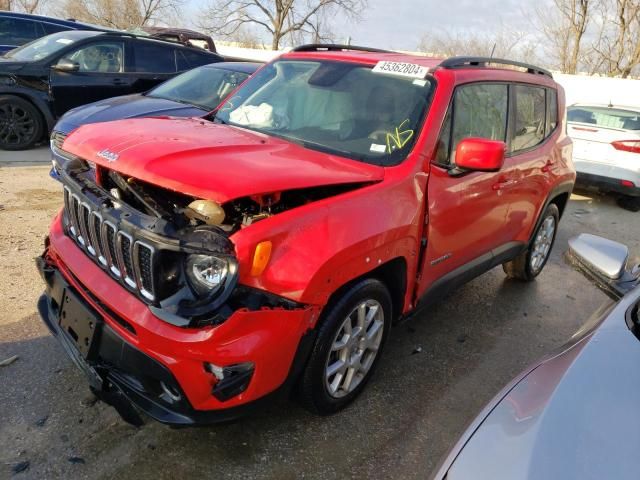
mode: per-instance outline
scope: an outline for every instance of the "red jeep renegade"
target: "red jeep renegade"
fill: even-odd
[[[265,66],[206,118],[155,118],[126,120],[84,126],[71,133],[53,155],[64,189],[64,208],[53,221],[39,267],[47,287],[38,305],[42,318],[78,366],[85,371],[95,395],[116,407],[127,421],[140,422],[139,410],[164,423],[185,425],[231,419],[275,393],[295,385],[301,402],[315,413],[326,414],[342,409],[362,391],[381,355],[393,322],[448,290],[502,263],[508,277],[532,281],[544,268],[575,179],[570,140],[564,133],[564,92],[548,72],[534,66],[496,59],[458,57],[444,60],[338,45],[311,45],[295,49]]]

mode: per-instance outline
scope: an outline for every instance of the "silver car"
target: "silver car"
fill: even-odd
[[[637,457],[640,445],[640,265],[627,269],[628,251],[625,245],[588,234],[582,234],[571,239],[567,257],[575,267],[594,281],[608,294],[620,302],[603,307],[560,351],[528,368],[503,389],[472,423],[443,462],[432,478],[439,480],[498,480],[597,479],[640,480],[640,464]]]

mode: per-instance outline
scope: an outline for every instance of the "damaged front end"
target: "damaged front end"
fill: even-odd
[[[262,204],[246,198],[223,207],[212,201],[195,198],[140,181],[103,167],[97,166],[76,158],[67,158],[59,172],[64,188],[64,213],[62,219],[64,230],[88,256],[115,280],[146,303],[155,316],[171,324],[181,327],[195,327],[220,324],[239,308],[257,309],[264,306],[296,308],[295,302],[261,291],[238,285],[238,264],[229,235],[239,229],[272,214],[271,199],[261,200]]]

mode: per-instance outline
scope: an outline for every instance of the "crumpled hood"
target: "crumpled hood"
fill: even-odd
[[[204,115],[206,111],[197,107],[166,99],[152,97],[140,94],[134,94],[106,99],[76,108],[68,112],[59,120],[54,129],[67,134],[79,126],[90,123],[104,122],[122,119],[155,116],[166,116],[187,117]]]
[[[63,148],[74,155],[144,181],[190,195],[223,203],[232,199],[258,194],[319,186],[380,181],[384,176],[384,168],[308,149],[290,142],[240,128],[217,124],[198,119],[144,118],[85,125],[72,132],[64,142]]]

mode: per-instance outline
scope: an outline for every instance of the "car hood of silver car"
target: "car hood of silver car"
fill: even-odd
[[[628,328],[625,318],[640,299],[640,286],[626,296],[616,305],[601,309],[559,354],[553,355],[525,372],[504,389],[472,424],[453,450],[435,477],[449,480],[474,479],[508,480],[529,479],[640,479],[640,465],[637,458],[640,439],[640,342]]]

